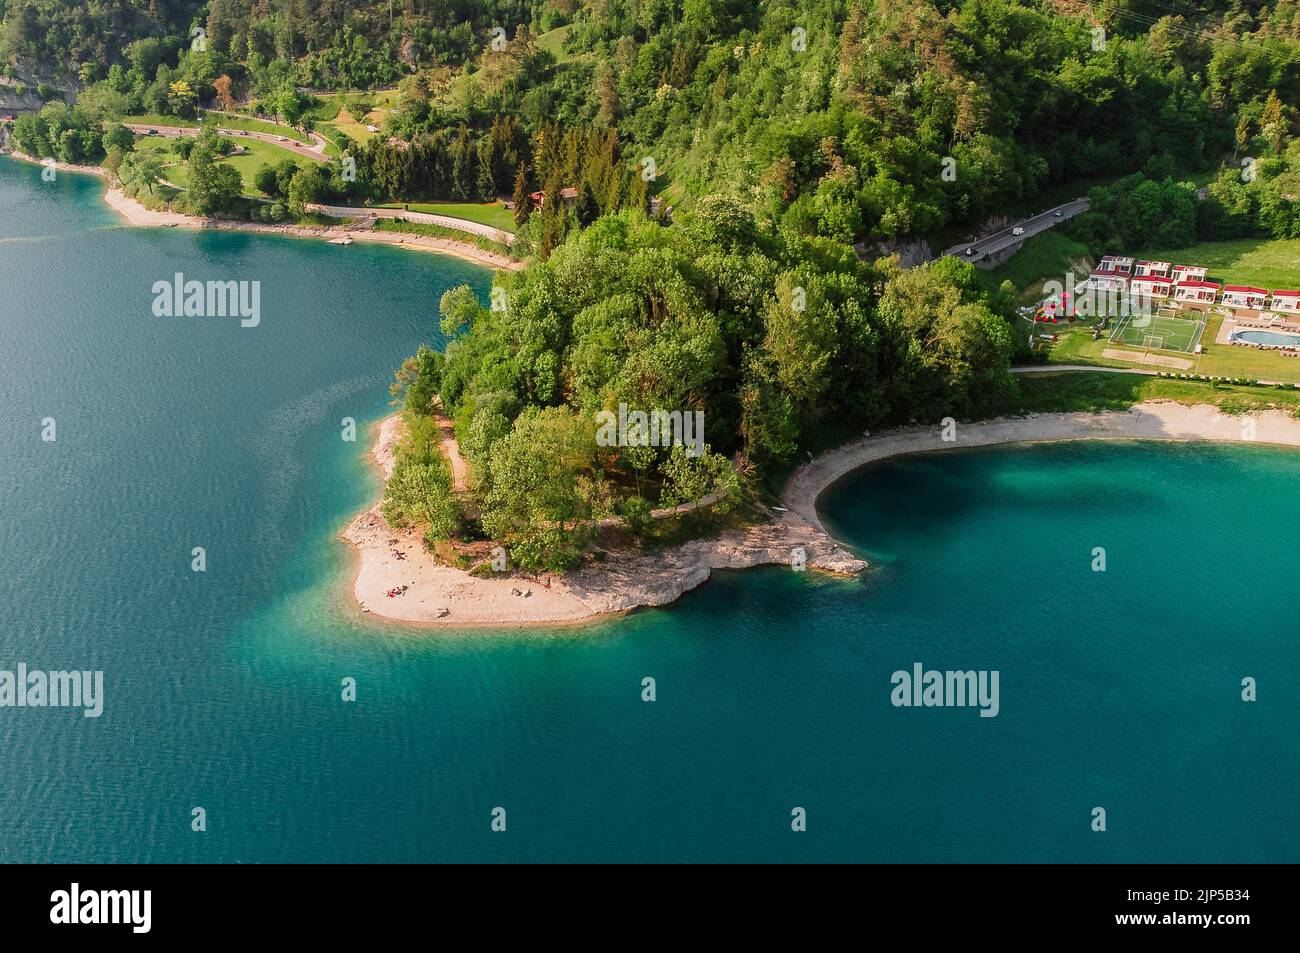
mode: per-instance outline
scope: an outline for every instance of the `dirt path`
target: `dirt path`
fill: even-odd
[[[460,454],[452,420],[444,415],[440,408],[435,413],[435,419],[440,431],[442,451],[448,460],[453,479],[453,488],[456,493],[464,493],[468,488],[468,464],[464,457]]]

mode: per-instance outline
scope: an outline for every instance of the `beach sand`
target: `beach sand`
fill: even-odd
[[[325,241],[346,237],[355,241],[391,245],[413,250],[447,254],[480,264],[503,270],[520,270],[526,264],[468,243],[450,239],[390,232],[378,232],[363,228],[351,228],[346,226],[314,227],[288,224],[282,225],[210,219],[169,211],[152,211],[114,187],[106,192],[104,201],[132,226],[153,227],[181,227],[195,229],[245,231]]]
[[[643,606],[665,605],[706,581],[714,570],[790,564],[793,549],[804,547],[808,568],[851,577],[868,568],[827,534],[816,511],[817,498],[833,483],[863,466],[898,455],[1008,444],[1087,439],[1246,442],[1300,447],[1300,421],[1279,410],[1251,416],[1226,415],[1211,406],[1159,401],[1139,404],[1129,412],[1050,414],[957,425],[956,441],[944,442],[938,427],[907,428],[865,436],[798,468],[786,484],[781,501],[787,512],[774,512],[772,523],[725,531],[718,539],[700,540],[647,554],[612,554],[605,562],[549,579],[550,586],[514,573],[486,579],[437,564],[415,531],[392,530],[384,521],[377,504],[353,520],[343,535],[359,553],[352,595],[365,611],[384,619],[436,629],[556,625],[590,621]],[[393,416],[381,423],[372,456],[381,473],[391,473],[394,450],[400,438],[400,418]],[[403,596],[388,598],[387,591],[403,584],[410,587]],[[407,554],[400,560],[392,555],[393,549]]]
[[[700,540],[650,553],[610,553],[605,562],[564,574],[532,578],[516,571],[485,579],[437,563],[416,530],[395,530],[383,519],[378,502],[353,520],[342,535],[359,553],[352,595],[364,611],[394,621],[446,628],[560,625],[592,620],[643,606],[664,605],[707,580],[714,569],[742,569],[764,564],[791,565],[794,548],[803,546],[809,568],[851,576],[867,566],[837,545],[823,530],[808,525],[792,526],[781,522],[730,530],[711,540]],[[391,475],[403,426],[398,414],[381,421],[370,457],[382,475]],[[387,592],[403,585],[410,587],[403,595],[389,598]]]

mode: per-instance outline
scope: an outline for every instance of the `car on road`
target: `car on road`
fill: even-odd
[[[160,135],[159,130],[152,128],[147,129],[145,135],[150,136],[156,136]]]
[[[968,256],[973,256],[975,250],[973,246],[967,249],[965,253]]]
[[[1063,217],[1063,213],[1059,210],[1057,210],[1052,213],[1054,217],[1059,218]]]
[[[1020,236],[1024,234],[1024,228],[1018,226],[1013,228],[1012,232],[1014,236]]]
[[[285,142],[290,141],[286,138],[288,137],[280,136],[278,138],[279,143],[280,142]]]

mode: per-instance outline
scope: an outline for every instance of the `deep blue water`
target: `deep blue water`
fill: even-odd
[[[386,248],[242,235],[123,228],[100,202],[97,181],[69,175],[41,184],[38,169],[0,159],[0,665],[105,670],[106,711],[96,720],[69,710],[0,708],[0,861],[826,860],[1295,861],[1300,843],[1292,811],[1300,779],[1295,612],[1300,456],[1278,449],[1077,444],[904,458],[844,480],[823,501],[828,523],[874,567],[853,583],[776,569],[721,575],[674,606],[576,630],[429,635],[360,618],[347,603],[349,553],[336,534],[377,489],[358,443],[340,440],[341,418],[372,421],[385,413],[390,372],[422,341],[438,343],[436,304],[444,289],[466,281],[486,295],[490,274],[458,260]],[[154,318],[150,286],[178,271],[195,278],[262,281],[262,326],[245,330],[232,319]],[[981,719],[974,709],[892,707],[890,675],[917,662],[938,669],[998,669],[1001,714]],[[207,548],[208,572],[190,572],[191,547]],[[1259,679],[1259,701],[1239,700],[1244,676]],[[1094,806],[1107,808],[1107,833],[1089,831]],[[357,678],[358,702],[339,700],[344,676]],[[657,678],[658,701],[640,701],[642,677]],[[206,808],[208,831],[190,831],[192,807]],[[808,831],[790,831],[794,806],[808,810]],[[508,809],[506,833],[488,827],[495,806]],[[1106,548],[1107,572],[1091,571],[1093,548]],[[39,439],[45,417],[57,420],[57,441]]]

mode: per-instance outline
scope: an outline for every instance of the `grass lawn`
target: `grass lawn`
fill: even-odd
[[[1113,343],[1120,343],[1138,348],[1148,348],[1192,353],[1200,337],[1201,321],[1183,317],[1165,317],[1157,315],[1137,315],[1123,317],[1115,327],[1110,338]]]
[[[565,25],[546,32],[536,37],[534,42],[537,48],[551,53],[556,56],[558,62],[562,62],[567,58],[563,48],[564,42],[572,29],[572,25]]]
[[[363,145],[376,135],[368,130],[367,126],[373,125],[381,129],[388,114],[398,103],[401,95],[396,88],[371,92],[321,94],[317,96],[321,104],[307,114],[317,121],[317,130],[328,137],[331,131],[336,131]],[[349,98],[364,98],[372,104],[374,108],[359,117],[351,112],[346,102]]]
[[[489,251],[509,257],[512,251],[507,247],[483,237],[449,228],[427,224],[385,219],[377,221],[373,228],[378,231],[398,232],[408,234],[447,239],[472,244]]]
[[[1293,416],[1300,417],[1300,390],[1230,385],[1215,385],[1205,382],[1109,373],[1063,372],[1058,374],[1019,375],[1017,395],[1005,412],[1011,414],[1122,410],[1142,401],[1164,399],[1186,404],[1213,404],[1226,413],[1245,413],[1276,408],[1290,411]]]
[[[338,111],[334,120],[327,124],[328,128],[332,129],[345,135],[350,139],[360,144],[365,144],[377,134],[369,131],[368,126],[373,125],[381,129],[385,111],[375,110],[363,117],[364,121],[357,120],[346,107],[341,106]]]
[[[1191,362],[1191,368],[1163,368],[1169,371],[1240,379],[1267,380],[1300,383],[1300,359],[1281,357],[1279,352],[1214,343],[1223,319],[1220,315],[1210,314],[1201,341],[1204,351],[1200,354],[1179,354],[1173,351],[1150,351]],[[1088,364],[1113,367],[1134,366],[1146,351],[1142,346],[1131,347],[1119,342],[1111,343],[1108,339],[1110,332],[1104,332],[1101,341],[1092,340],[1089,327],[1057,325],[1050,328],[1061,337],[1052,345],[1048,355],[1049,364]],[[1106,350],[1130,352],[1134,355],[1132,363],[1102,355]]]
[[[1071,271],[1080,279],[1089,272],[1091,261],[1087,247],[1065,236],[1058,227],[1030,237],[1015,255],[994,269],[977,272],[990,291],[999,287],[1003,281],[1009,280],[1020,290],[1019,301],[1026,304],[1043,299],[1042,284],[1046,279],[1064,283],[1066,274]]]
[[[238,170],[244,183],[244,195],[262,196],[253,183],[256,172],[264,164],[275,166],[285,159],[290,159],[305,167],[308,161],[279,146],[257,140],[236,140],[245,150],[244,154],[230,156],[222,159]],[[136,151],[152,151],[160,153],[168,163],[163,176],[169,181],[182,188],[188,187],[188,165],[177,158],[168,147],[175,140],[153,137],[137,137]]]
[[[219,128],[241,130],[283,137],[311,146],[311,138],[295,128],[249,117],[232,115],[223,113],[207,112],[205,122],[217,121]]]
[[[1294,289],[1300,286],[1300,239],[1283,240],[1249,238],[1224,241],[1204,242],[1182,249],[1142,249],[1135,257],[1207,266],[1211,278],[1218,282],[1255,285],[1271,289]]]
[[[412,211],[458,218],[486,225],[513,233],[517,230],[513,212],[505,208],[501,202],[487,203],[467,203],[449,202],[447,203],[410,203],[406,206]],[[392,208],[403,208],[405,203],[392,203],[379,207]]]

